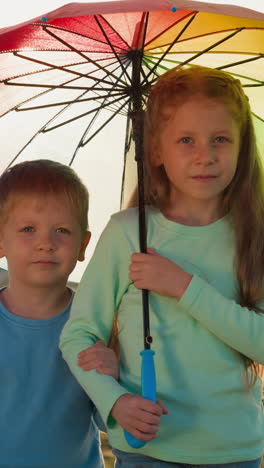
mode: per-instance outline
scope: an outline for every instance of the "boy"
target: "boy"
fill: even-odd
[[[58,348],[59,335],[68,318],[73,294],[67,287],[67,280],[77,261],[83,261],[90,234],[87,230],[88,192],[73,170],[68,167],[50,160],[37,160],[18,164],[5,171],[0,178],[0,257],[6,257],[8,264],[9,284],[7,288],[0,290],[0,435],[0,468],[100,468],[104,466],[100,448],[99,433],[94,421],[95,408],[70,372]],[[99,361],[103,360],[103,371],[117,377],[112,351],[97,343],[97,348],[93,350]]]

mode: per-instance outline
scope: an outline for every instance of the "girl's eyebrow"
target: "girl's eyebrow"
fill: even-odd
[[[176,132],[180,134],[198,134],[201,132],[195,132],[191,129],[176,129],[175,133]],[[214,129],[213,128],[212,133],[232,133],[232,129],[228,128],[221,128],[219,129]]]

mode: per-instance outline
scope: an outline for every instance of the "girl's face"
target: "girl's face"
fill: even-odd
[[[151,162],[155,167],[163,165],[170,183],[170,206],[185,208],[198,203],[206,206],[209,202],[211,207],[218,209],[221,196],[224,190],[231,182],[236,171],[240,146],[240,130],[239,125],[226,105],[218,100],[198,95],[193,97],[175,109],[170,110],[171,115],[160,132],[160,144],[152,158]]]

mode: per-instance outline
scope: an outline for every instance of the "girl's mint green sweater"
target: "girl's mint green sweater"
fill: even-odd
[[[148,246],[174,261],[194,276],[181,300],[150,293],[150,322],[155,358],[157,385],[157,398],[161,399],[170,413],[163,416],[157,438],[145,445],[142,449],[134,450],[127,445],[122,430],[110,415],[112,406],[121,395],[128,392],[141,393],[141,358],[139,353],[143,348],[143,335],[141,291],[136,289],[127,276],[132,253],[139,252],[137,210],[132,208],[113,215],[100,239],[92,259],[86,270],[73,302],[70,319],[64,328],[61,338],[61,350],[73,373],[96,405],[108,427],[111,446],[123,451],[139,452],[161,460],[194,464],[212,464],[251,460],[263,455],[264,445],[264,420],[260,377],[249,391],[242,354],[264,365],[264,314],[258,314],[239,305],[236,301],[236,282],[233,265],[234,253],[233,235],[227,216],[210,225],[197,227],[181,225],[168,220],[158,211],[153,208],[147,210]],[[77,353],[100,339],[108,342],[116,309],[118,311],[119,337],[121,351],[120,382],[94,371],[84,372],[77,365]]]

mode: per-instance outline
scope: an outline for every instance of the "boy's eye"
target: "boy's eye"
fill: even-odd
[[[187,137],[182,137],[180,141],[183,143],[188,144],[186,143],[191,143],[192,142],[192,138],[190,137],[185,136]]]
[[[61,227],[60,227],[56,229],[56,232],[67,234],[71,233],[70,232],[69,229]]]
[[[23,232],[34,232],[34,228],[31,226],[26,226],[20,230]]]

